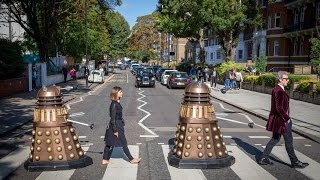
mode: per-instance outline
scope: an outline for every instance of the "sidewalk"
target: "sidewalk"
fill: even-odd
[[[4,97],[0,99],[0,135],[17,128],[22,125],[33,121],[33,110],[36,105],[35,103],[37,102],[36,97],[38,91],[27,92],[13,95],[12,96]],[[70,101],[80,95],[92,89],[99,84],[93,84],[89,83],[89,89],[85,89],[86,83],[85,79],[79,79],[75,81],[68,81],[65,83],[60,83],[55,85],[63,87],[70,86],[77,86],[77,89],[69,91],[65,90],[60,90],[63,94],[63,101],[66,102]]]
[[[271,95],[242,89],[238,90],[230,90],[225,94],[221,94],[220,90],[223,86],[217,84],[216,88],[212,89],[211,94],[213,97],[224,102],[237,107],[247,112],[255,115],[267,120],[270,111],[271,105]],[[294,132],[307,137],[319,143],[320,143],[320,105],[317,105],[292,99],[290,99],[290,116],[293,121],[293,128]]]

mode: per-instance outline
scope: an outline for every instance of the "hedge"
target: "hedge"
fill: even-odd
[[[316,90],[318,94],[320,91],[320,82],[316,80],[303,80],[299,82],[299,84],[296,89],[298,91],[308,93],[309,91],[310,86],[310,82],[316,83]]]

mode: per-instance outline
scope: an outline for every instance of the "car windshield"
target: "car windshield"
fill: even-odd
[[[90,74],[96,75],[100,75],[100,72],[96,71],[94,71]]]
[[[141,74],[143,76],[152,76],[152,74],[151,73],[146,71],[142,71]]]
[[[171,75],[175,78],[187,78],[188,77],[187,73],[173,73],[173,75]]]
[[[167,71],[166,70],[165,75],[169,75],[173,72],[175,71]]]

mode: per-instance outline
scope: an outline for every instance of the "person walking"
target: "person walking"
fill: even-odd
[[[277,80],[278,84],[274,87],[272,91],[271,102],[271,109],[267,123],[266,128],[269,132],[270,131],[274,134],[266,146],[262,157],[258,163],[262,165],[271,165],[274,163],[269,159],[269,155],[274,147],[280,140],[282,134],[285,142],[285,147],[288,155],[291,161],[291,168],[305,168],[310,164],[299,161],[294,151],[293,143],[292,128],[292,121],[289,115],[289,97],[283,88],[287,86],[289,80],[288,77],[288,73],[284,71],[279,71],[277,75]]]
[[[241,83],[243,82],[243,78],[241,72],[235,71],[236,79],[236,87],[238,90],[241,89]]]
[[[105,140],[105,146],[103,156],[102,164],[105,165],[110,163],[110,158],[114,147],[122,147],[124,152],[128,158],[130,162],[130,163],[135,164],[140,162],[142,158],[133,158],[128,148],[124,130],[125,123],[122,117],[122,107],[120,103],[120,99],[121,99],[123,95],[123,91],[121,87],[113,87],[111,93],[110,92],[110,97],[112,101],[109,108],[110,117],[111,117],[109,124],[109,125],[106,130],[105,135],[104,142]]]
[[[210,82],[209,81],[210,74],[209,76],[210,72],[210,70],[207,65],[204,70],[205,78],[204,77],[204,82],[208,82],[206,81]]]
[[[35,92],[37,85],[36,87],[37,73],[36,67],[33,67],[32,70],[32,90],[34,90]]]
[[[224,82],[224,89],[229,90],[230,86],[230,76],[231,72],[228,70],[226,70],[224,74],[224,80],[223,78]]]
[[[218,70],[217,72],[216,68],[214,68],[212,73],[211,82],[211,88],[213,88],[213,84],[214,84],[214,88],[216,88],[216,84],[218,79]]]
[[[76,71],[74,66],[73,66],[70,71],[70,75],[74,81],[75,79],[76,81]]]
[[[64,83],[68,82],[67,81],[67,77],[68,73],[67,65],[64,65],[62,69],[62,70],[64,77]]]

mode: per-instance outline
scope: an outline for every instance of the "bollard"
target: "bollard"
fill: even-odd
[[[85,155],[79,142],[78,137],[71,122],[67,122],[68,114],[67,110],[63,105],[62,96],[59,86],[54,86],[50,87],[44,87],[37,92],[37,105],[34,110],[34,117],[32,135],[32,143],[30,147],[30,152],[29,159],[25,162],[24,167],[29,171],[39,171],[62,170],[85,167],[92,164],[92,159]]]
[[[228,155],[226,148],[214,111],[214,109],[210,101],[210,88],[202,82],[195,82],[188,85],[185,89],[184,99],[180,111],[179,122],[177,126],[177,130],[174,142],[174,146],[168,155],[168,161],[170,165],[178,168],[189,169],[213,169],[227,167],[235,163],[235,160],[233,156]]]

